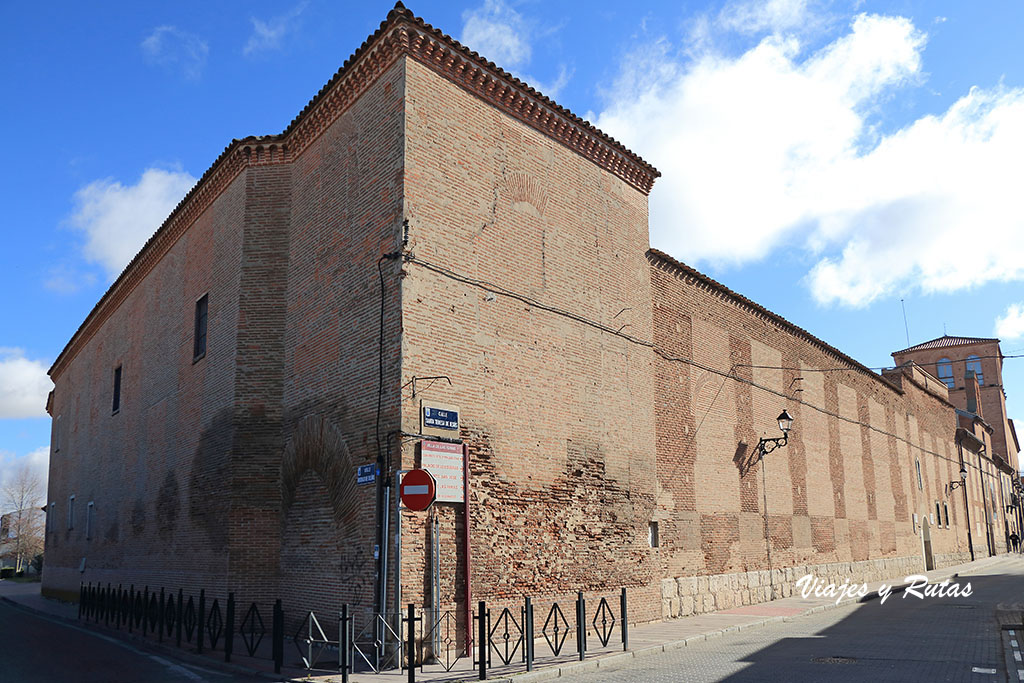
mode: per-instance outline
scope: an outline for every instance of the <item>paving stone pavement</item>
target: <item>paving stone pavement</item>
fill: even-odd
[[[878,599],[766,625],[756,630],[731,633],[647,657],[636,657],[628,667],[613,671],[596,671],[560,678],[568,682],[585,681],[597,683],[617,681],[684,682],[721,681],[927,681],[1006,681],[1008,671],[996,606],[1009,598],[1024,599],[1024,563],[1017,561],[958,577],[961,586],[970,581],[974,593],[969,597],[919,599],[909,594],[893,595],[883,605]],[[1011,680],[1019,680],[1014,667]]]
[[[961,584],[970,580],[976,592],[969,598],[933,598],[922,600],[894,592],[883,606],[879,599],[836,605],[833,598],[799,596],[692,617],[630,627],[630,651],[625,652],[614,642],[603,650],[588,650],[588,659],[579,663],[572,654],[555,660],[538,656],[537,669],[527,674],[520,665],[490,670],[489,680],[525,683],[562,678],[571,681],[821,681],[825,680],[932,681],[1005,681],[1009,667],[998,620],[1013,622],[1015,611],[1024,601],[1024,560],[1021,555],[1004,555],[926,573],[933,584],[959,573]],[[0,599],[59,618],[74,620],[76,607],[43,599],[35,587],[0,582]],[[466,659],[453,672],[417,671],[417,681],[468,681],[476,678]],[[299,662],[287,661],[285,677],[292,680],[341,681],[338,673],[308,672],[296,668]],[[384,683],[406,679],[405,672],[391,671],[380,674],[356,673],[350,678],[355,683]],[[972,667],[997,669],[996,675],[971,672]],[[870,597],[878,590],[879,582],[869,584]],[[895,586],[903,582],[901,578],[889,580]]]

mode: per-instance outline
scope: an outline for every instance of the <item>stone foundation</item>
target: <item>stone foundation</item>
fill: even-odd
[[[901,578],[909,575],[923,573],[924,567],[923,558],[916,556],[862,561],[833,563],[765,570],[702,576],[662,579],[662,618],[676,618],[765,602],[798,594],[795,583],[808,573],[823,580],[825,584],[862,583]],[[940,555],[936,557],[936,566],[941,567],[970,561],[969,552]]]

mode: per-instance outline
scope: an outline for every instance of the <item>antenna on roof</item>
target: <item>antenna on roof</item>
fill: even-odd
[[[907,322],[906,312],[905,308],[904,299],[901,298],[901,305],[903,313],[908,348],[910,345],[909,328]]]

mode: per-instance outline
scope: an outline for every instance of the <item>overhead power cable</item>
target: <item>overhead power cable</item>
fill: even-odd
[[[491,282],[471,277],[417,257],[413,254],[405,254],[405,261],[418,265],[445,277],[495,294],[512,298],[537,309],[549,312],[623,339],[630,343],[651,349],[654,353],[666,361],[686,364],[725,378],[757,388],[765,392],[796,403],[838,420],[866,428],[882,435],[896,439],[912,448],[959,466],[961,461],[928,449],[896,434],[856,419],[849,418],[824,408],[734,374],[734,368],[726,372],[690,358],[674,356],[659,348],[654,342],[638,338],[577,313],[538,301],[526,295],[513,291]],[[804,368],[776,367],[780,369],[806,372]],[[979,466],[969,465],[974,468],[984,472]],[[748,367],[768,367],[764,366],[743,366]]]

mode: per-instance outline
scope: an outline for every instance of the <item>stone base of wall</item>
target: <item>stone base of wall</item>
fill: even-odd
[[[924,569],[924,561],[919,555],[871,560],[810,565],[776,569],[702,576],[663,579],[661,585],[663,618],[682,617],[763,602],[799,594],[796,582],[808,573],[827,584],[862,583],[893,579],[902,580],[905,576],[922,573]],[[941,567],[970,561],[969,553],[963,552],[935,556],[936,566]]]

